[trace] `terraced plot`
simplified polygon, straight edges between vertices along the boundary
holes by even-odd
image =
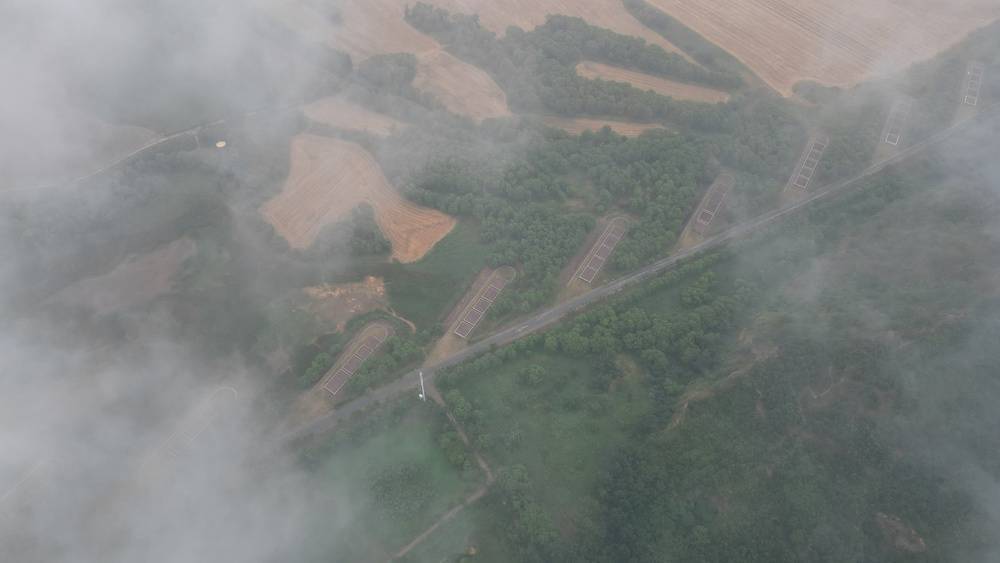
[[[723,204],[729,192],[735,184],[735,177],[729,173],[723,173],[717,178],[709,188],[703,201],[699,209],[696,213],[692,226],[692,230],[702,236],[706,235]]]
[[[391,335],[392,331],[389,326],[379,323],[375,323],[363,329],[349,346],[348,350],[331,369],[321,382],[320,387],[332,396],[336,396],[338,392],[342,390],[348,381],[367,359],[371,357],[378,349]]]
[[[908,99],[898,99],[893,104],[881,137],[883,142],[890,145],[895,146],[899,144],[911,111],[913,107],[913,102]]]
[[[974,106],[978,105],[980,97],[982,83],[985,71],[985,66],[977,62],[973,62],[968,65],[963,92],[964,90],[963,103],[967,105]]]
[[[462,338],[467,338],[473,331],[486,314],[504,288],[513,280],[514,274],[513,268],[506,267],[495,270],[464,312],[452,332]]]
[[[608,225],[585,259],[581,263],[574,277],[588,284],[593,282],[620,241],[624,237],[627,227],[627,220],[621,216],[610,221]]]
[[[819,162],[830,140],[828,136],[819,134],[812,137],[807,144],[807,147],[799,161],[790,179],[786,189],[795,189],[803,191],[808,191]]]

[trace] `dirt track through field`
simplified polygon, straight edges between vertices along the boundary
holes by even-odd
[[[705,87],[683,83],[656,76],[592,61],[583,61],[576,66],[577,74],[585,78],[611,81],[626,82],[641,90],[652,90],[657,93],[677,99],[711,103],[727,102],[730,96],[727,92]]]
[[[813,80],[827,85],[850,86],[870,76],[899,70],[910,63],[926,59],[957,42],[972,30],[1000,17],[1000,4],[994,0],[957,0],[950,2],[929,0],[647,0],[653,5],[682,22],[740,59],[766,82],[784,95],[790,95],[794,84],[801,80]]]
[[[393,118],[373,111],[339,97],[327,97],[312,103],[303,108],[306,117],[313,121],[336,128],[369,133],[383,137],[389,136],[403,129],[405,125]]]
[[[305,134],[294,137],[291,146],[291,169],[282,191],[261,207],[261,214],[293,248],[304,249],[312,244],[324,226],[348,217],[353,209],[362,203],[369,203],[374,210],[376,222],[392,246],[392,258],[405,263],[419,260],[456,225],[456,220],[438,211],[419,206],[402,198],[389,183],[371,154],[359,145],[338,139]]]
[[[563,130],[569,133],[577,135],[587,131],[597,131],[607,126],[617,133],[626,137],[636,137],[649,130],[664,129],[662,125],[587,118],[568,118],[552,116],[547,116],[541,119],[545,125]]]
[[[445,402],[434,382],[430,381],[427,386],[427,394],[443,411],[465,445],[470,451],[484,475],[484,483],[473,492],[466,496],[462,503],[449,510],[424,531],[395,553],[389,561],[394,561],[404,556],[427,539],[436,530],[467,507],[477,502],[484,497],[488,490],[495,480],[495,476],[487,461],[473,446],[464,429],[447,407]]]

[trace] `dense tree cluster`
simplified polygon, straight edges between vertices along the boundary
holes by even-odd
[[[413,463],[400,463],[388,467],[373,476],[370,485],[370,494],[377,509],[389,517],[398,520],[405,520],[423,511],[426,505],[431,499],[431,493],[432,489],[429,485],[430,476],[426,467]]]
[[[350,394],[356,394],[384,383],[390,377],[423,357],[423,350],[414,336],[408,335],[398,335],[389,338],[381,345],[377,353],[368,359],[349,380],[346,391]]]
[[[528,311],[544,303],[555,289],[559,272],[569,261],[594,225],[593,219],[585,213],[568,213],[554,203],[564,198],[566,183],[541,167],[529,165],[512,169],[492,185],[483,185],[469,165],[442,165],[430,167],[418,181],[411,195],[418,202],[441,209],[449,213],[478,220],[481,225],[481,239],[491,247],[488,262],[491,266],[514,265],[521,271],[516,284],[522,290],[505,292],[494,308],[494,314],[500,314],[513,310]]]
[[[674,45],[683,50],[698,62],[706,67],[726,74],[728,81],[734,83],[733,87],[738,85],[737,79],[741,74],[749,72],[743,64],[725,50],[704,38],[677,20],[642,0],[624,0],[624,6],[634,17],[664,37]]]
[[[523,294],[521,301],[525,307],[536,306],[547,296],[559,271],[579,248],[585,234],[593,227],[593,221],[584,214],[570,213],[553,205],[583,190],[598,213],[620,208],[639,218],[615,252],[613,265],[622,270],[632,269],[664,253],[672,245],[698,195],[698,187],[707,184],[710,174],[706,161],[707,145],[685,136],[666,133],[648,134],[636,139],[626,139],[608,130],[576,137],[558,133],[532,147],[525,159],[496,178],[476,174],[474,165],[448,162],[429,167],[417,182],[411,194],[417,201],[460,216],[471,216],[483,222],[483,237],[494,249],[490,259],[493,264],[522,264],[526,286],[543,290],[538,294]],[[588,187],[570,187],[567,177]]]
[[[625,295],[547,335],[530,337],[450,370],[439,379],[448,405],[466,427],[474,444],[505,464],[485,505],[496,520],[484,532],[501,539],[512,560],[593,562],[630,561],[956,561],[979,560],[994,544],[983,509],[952,474],[972,460],[987,472],[996,472],[995,410],[983,390],[990,389],[1000,306],[994,297],[957,289],[995,275],[994,268],[923,271],[915,265],[925,253],[931,264],[954,253],[948,247],[960,240],[982,249],[978,230],[994,218],[997,199],[973,188],[963,196],[941,191],[933,197],[903,197],[938,184],[935,162],[926,162],[875,176],[860,190],[764,234],[739,249],[687,263],[632,295]],[[540,366],[583,356],[598,367],[591,375],[617,371],[606,358],[625,355],[645,366],[651,395],[661,393],[662,374],[713,373],[717,380],[693,394],[672,391],[672,404],[696,395],[675,427],[669,415],[644,418],[603,456],[592,496],[571,516],[554,510],[552,495],[532,484],[553,468],[545,442],[533,444],[523,424],[498,425],[498,416],[556,425],[584,409],[596,418],[613,391],[608,378],[591,387],[594,396],[583,400],[565,388],[574,371],[545,372]],[[803,302],[774,289],[815,265],[816,255],[845,257],[852,257],[828,274],[818,294]],[[927,545],[926,553],[910,553],[896,546],[880,520],[887,514]],[[493,402],[468,392],[483,384],[465,386],[458,378],[496,381],[505,398]],[[709,354],[687,366],[683,346],[690,341],[675,335],[716,333],[700,341]],[[739,328],[757,348],[746,360],[726,353]],[[883,264],[875,273],[856,267],[871,255],[906,261],[905,273]],[[644,340],[682,345],[662,347],[666,366],[645,358]],[[667,315],[649,312],[652,297],[674,300]],[[930,222],[949,237],[910,237]],[[944,445],[964,454],[942,466],[937,455]],[[852,253],[842,241],[859,236],[872,241]],[[755,320],[738,326],[727,321],[729,303],[738,318]],[[585,420],[567,429],[573,435],[591,430]],[[695,321],[720,322],[718,329],[703,331]],[[943,310],[969,311],[942,323]],[[753,286],[734,281],[738,272],[755,281]],[[872,306],[887,317],[871,323]],[[552,536],[552,520],[566,532]],[[914,324],[921,314],[935,321]],[[740,315],[752,306],[757,315]]]
[[[651,134],[635,139],[625,140],[607,131],[575,138],[558,138],[549,143],[538,159],[565,174],[574,173],[583,177],[595,190],[598,210],[620,208],[639,218],[638,223],[632,226],[612,257],[612,264],[619,270],[631,270],[662,254],[672,246],[699,194],[699,186],[708,185],[711,172],[707,169],[705,145],[685,136],[669,134]]]
[[[386,238],[375,221],[373,208],[367,204],[362,204],[353,210],[351,220],[352,225],[349,245],[352,254],[356,256],[385,254],[391,251],[391,244]]]
[[[530,478],[527,470],[522,464],[509,467],[500,468],[497,473],[497,482],[489,500],[504,516],[510,523],[507,532],[507,540],[511,546],[515,546],[516,560],[528,563],[544,563],[552,560],[553,552],[552,548],[558,537],[558,532],[551,518],[538,503],[532,494]]]
[[[512,106],[526,112],[546,111],[564,115],[592,114],[621,116],[643,121],[656,119],[707,129],[719,129],[724,126],[724,117],[717,108],[706,104],[674,100],[651,92],[643,92],[625,83],[585,79],[576,74],[575,65],[582,60],[598,60],[684,81],[729,89],[738,87],[742,81],[737,74],[704,69],[656,46],[648,45],[642,40],[592,26],[577,18],[550,16],[546,23],[529,32],[512,27],[502,39],[481,27],[474,16],[452,15],[442,9],[420,3],[407,10],[407,20],[417,28],[433,35],[459,56],[489,71],[505,91]]]
[[[315,356],[309,366],[299,377],[299,382],[302,387],[309,387],[316,383],[332,366],[334,361],[333,356],[326,352],[321,352]]]
[[[689,307],[682,313],[671,315],[650,314],[643,307],[625,305],[603,307],[582,315],[567,328],[550,333],[545,340],[546,349],[575,356],[590,354],[600,357],[609,357],[621,352],[635,353],[653,373],[664,373],[669,370],[676,374],[695,373],[710,366],[714,359],[714,346],[723,331],[732,327],[737,315],[746,304],[754,289],[743,283],[738,283],[736,290],[727,295],[719,295],[712,286],[712,273],[707,273],[686,289],[683,298]]]

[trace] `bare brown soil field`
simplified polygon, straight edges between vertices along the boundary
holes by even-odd
[[[327,284],[305,288],[304,292],[312,301],[312,309],[319,318],[334,325],[338,332],[343,331],[347,322],[354,317],[386,306],[385,286],[382,278],[367,276],[360,282],[337,284]]]
[[[329,39],[330,45],[346,51],[358,61],[378,54],[407,52],[416,54],[438,50],[442,47],[431,37],[420,32],[408,24],[404,19],[404,12],[407,2],[399,0],[353,0],[341,3],[341,23],[335,26],[335,32]]]
[[[664,129],[662,125],[587,118],[568,118],[552,116],[547,116],[541,119],[545,125],[578,135],[586,131],[597,131],[607,126],[617,133],[626,137],[636,137],[649,130]]]
[[[990,0],[796,0],[648,0],[654,5],[682,22],[740,59],[766,82],[784,95],[791,95],[794,83],[803,80],[813,80],[827,85],[850,86],[870,77],[898,70],[909,64],[929,58],[960,40],[971,31],[1000,17],[1000,3]]]
[[[405,6],[414,2],[399,0],[371,0],[342,2],[338,22],[314,6],[300,0],[274,0],[269,7],[271,14],[294,30],[312,40],[321,41],[332,47],[348,52],[356,63],[375,55],[393,53],[414,53],[418,60],[415,86],[437,98],[451,111],[477,119],[509,115],[505,94],[490,76],[480,69],[456,58],[443,50],[441,45],[432,38],[416,30],[403,19]]]
[[[405,127],[403,123],[391,117],[373,111],[339,97],[327,97],[312,103],[303,108],[306,117],[313,121],[337,128],[369,133],[383,137],[389,136]]]
[[[182,238],[143,255],[131,257],[106,274],[82,280],[62,290],[51,299],[55,303],[72,306],[84,307],[100,314],[105,314],[146,303],[172,290],[175,277],[186,259],[192,257],[196,251],[196,244],[190,239]]]
[[[590,79],[601,79],[611,81],[626,82],[641,90],[652,90],[657,93],[677,99],[709,103],[727,102],[730,96],[727,92],[704,87],[674,81],[664,78],[622,68],[591,61],[583,61],[577,65],[576,71],[579,76]]]
[[[658,45],[668,52],[678,53],[690,61],[688,56],[660,35],[643,25],[626,11],[620,0],[429,0],[429,3],[454,12],[479,15],[481,24],[486,28],[500,35],[504,34],[509,26],[516,26],[529,31],[544,23],[548,15],[557,14],[580,17],[592,25],[608,29],[622,34],[644,39],[648,43]],[[398,0],[403,4],[407,0]]]
[[[345,218],[358,204],[367,203],[373,207],[376,221],[384,234],[392,244],[394,259],[406,263],[419,260],[454,227],[457,221],[441,212],[416,205],[402,198],[389,183],[371,154],[359,145],[347,141],[308,134],[295,136],[291,144],[291,169],[281,193],[264,204],[260,210],[263,216],[292,247],[300,249],[310,246],[324,226]]]
[[[323,3],[310,0],[265,0],[264,11],[292,30],[312,41],[320,42],[349,53],[356,63],[375,55],[400,52],[417,53],[439,49],[440,45],[432,38],[419,32],[403,20],[405,2],[394,0],[371,0],[339,2],[335,8],[327,8]]]
[[[415,87],[434,96],[452,112],[479,120],[510,115],[505,94],[487,73],[476,67],[463,62],[444,50],[438,50],[417,54],[417,73],[414,83]]]

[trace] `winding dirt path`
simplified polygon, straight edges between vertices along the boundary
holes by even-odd
[[[429,397],[444,410],[448,419],[466,446],[472,453],[478,465],[486,477],[484,484],[479,487],[465,498],[463,503],[452,508],[425,530],[395,554],[390,561],[401,558],[428,538],[438,528],[458,514],[467,507],[475,503],[484,496],[495,479],[492,469],[480,453],[473,448],[469,439],[463,428],[448,410],[442,396],[432,380],[426,387],[426,391]]]

